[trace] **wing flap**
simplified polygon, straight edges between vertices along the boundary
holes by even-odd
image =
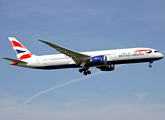
[[[64,55],[68,56],[73,59],[76,63],[77,64],[81,64],[79,63],[85,62],[91,58],[91,56],[90,56],[76,52],[65,48],[59,46],[46,41],[40,40],[38,40],[46,44],[55,49],[61,53],[66,54]]]

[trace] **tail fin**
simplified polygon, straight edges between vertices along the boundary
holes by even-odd
[[[31,57],[33,54],[19,42],[16,38],[12,37],[8,37],[9,41],[10,41],[15,52],[18,59],[18,60],[22,61],[20,60],[31,58]]]

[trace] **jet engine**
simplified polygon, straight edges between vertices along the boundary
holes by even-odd
[[[115,65],[111,64],[113,65],[101,66],[103,67],[96,67],[98,68],[102,71],[113,71],[115,69]]]
[[[90,59],[90,63],[93,65],[106,65],[107,63],[107,57],[105,55],[101,55],[99,56],[95,56]]]

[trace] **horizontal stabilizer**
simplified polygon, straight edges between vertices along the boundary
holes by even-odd
[[[12,62],[22,63],[26,63],[27,62],[16,60],[17,59],[6,58],[2,58]]]

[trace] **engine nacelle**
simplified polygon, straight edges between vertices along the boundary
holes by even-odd
[[[106,65],[107,63],[107,57],[105,55],[101,55],[99,56],[95,56],[90,59],[90,63],[93,65]]]
[[[113,65],[101,66],[103,67],[96,67],[98,68],[102,71],[113,71],[115,69],[115,65],[111,64]]]

